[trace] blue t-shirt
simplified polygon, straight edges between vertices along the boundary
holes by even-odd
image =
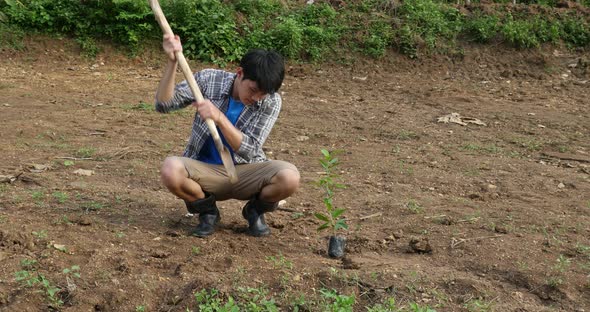
[[[199,153],[197,160],[205,162],[211,164],[215,164],[219,165],[223,164],[220,156],[215,146],[214,140],[210,134]],[[231,123],[235,126],[237,120],[244,108],[244,104],[229,97],[229,106],[227,111],[225,115]],[[229,150],[233,160],[233,151],[225,139],[221,131],[217,128],[221,139],[223,143]]]

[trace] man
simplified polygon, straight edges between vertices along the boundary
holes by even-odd
[[[188,211],[199,214],[199,223],[193,234],[200,237],[205,237],[213,233],[221,217],[215,202],[229,199],[248,200],[241,213],[248,223],[248,233],[254,236],[263,236],[271,234],[263,215],[276,209],[279,201],[292,195],[298,189],[300,176],[296,167],[288,162],[266,159],[262,148],[279,114],[282,101],[278,92],[284,77],[284,62],[281,56],[274,52],[262,50],[254,50],[247,53],[234,73],[218,70],[208,69],[195,73],[195,79],[205,99],[197,104],[186,80],[175,86],[177,63],[175,52],[183,50],[178,36],[164,35],[163,48],[168,57],[167,65],[156,94],[156,111],[165,113],[192,105],[196,106],[198,112],[195,116],[189,142],[182,157],[169,157],[165,159],[161,171],[162,182],[174,194],[185,201]],[[230,151],[236,167],[238,183],[231,184],[205,122],[208,117],[214,121],[225,145]]]

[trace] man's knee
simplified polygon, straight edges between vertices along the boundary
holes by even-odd
[[[180,183],[182,179],[186,178],[186,169],[183,162],[181,161],[179,157],[167,157],[164,161],[161,170],[161,179],[163,183],[167,186],[175,186]]]
[[[300,176],[299,172],[289,169],[283,169],[277,173],[278,183],[281,185],[284,192],[291,194],[293,193],[299,188]]]

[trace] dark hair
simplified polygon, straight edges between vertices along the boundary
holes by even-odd
[[[255,49],[248,52],[240,61],[240,67],[242,67],[244,75],[242,79],[248,79],[256,82],[259,89],[268,94],[271,94],[279,90],[285,75],[284,61],[282,56],[275,51],[271,51],[259,49]]]

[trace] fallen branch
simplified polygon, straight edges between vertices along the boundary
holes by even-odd
[[[425,216],[424,219],[440,218],[447,217],[447,215],[446,215],[442,214],[444,215],[430,216],[431,217]]]
[[[549,152],[542,152],[543,155],[551,158],[555,158],[566,161],[573,161],[590,163],[590,159],[589,157],[585,157],[581,155],[575,155],[563,153]]]
[[[54,159],[60,159],[77,160],[94,160],[91,158],[85,158],[69,157],[54,157]]]
[[[492,236],[488,236],[476,237],[464,239],[457,239],[453,237],[451,240],[451,248],[454,248],[461,244],[466,242],[468,241],[486,239],[492,239],[502,237],[502,235],[496,235]]]
[[[369,219],[375,217],[382,216],[382,212],[377,212],[379,213],[376,213],[369,215],[361,217],[359,217],[359,220],[364,220]]]

